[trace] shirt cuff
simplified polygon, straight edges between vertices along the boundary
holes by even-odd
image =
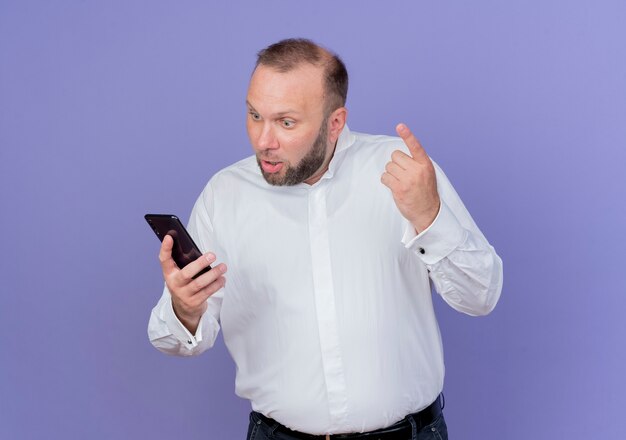
[[[413,225],[408,220],[402,241],[406,248],[414,251],[422,260],[425,264],[430,265],[437,263],[448,255],[466,240],[467,232],[461,225],[455,216],[443,201],[441,200],[440,209],[435,219],[427,229],[417,234]]]
[[[172,335],[182,343],[186,347],[191,350],[197,346],[202,340],[202,328],[204,319],[207,313],[203,314],[198,325],[195,336],[191,334],[187,328],[182,324],[174,312],[170,296],[164,306],[162,318],[165,322]]]

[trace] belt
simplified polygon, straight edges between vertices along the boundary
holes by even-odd
[[[308,434],[292,430],[273,420],[257,412],[253,412],[259,419],[277,432],[284,434],[294,439],[313,440],[404,440],[412,437],[412,425],[415,424],[418,430],[434,422],[442,413],[442,407],[441,403],[442,395],[440,395],[433,403],[424,409],[416,413],[410,414],[400,421],[388,427],[372,431],[361,433],[357,433],[326,435],[316,435]]]

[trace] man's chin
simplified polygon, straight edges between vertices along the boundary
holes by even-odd
[[[284,186],[286,185],[284,177],[279,175],[278,173],[267,173],[263,171],[262,170],[262,174],[266,182],[271,185],[276,186]]]

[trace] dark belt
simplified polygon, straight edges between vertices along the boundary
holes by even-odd
[[[360,439],[369,440],[377,439],[384,440],[405,440],[411,438],[412,434],[412,424],[410,418],[414,421],[417,430],[429,425],[435,421],[442,413],[442,407],[441,403],[442,395],[440,395],[433,403],[424,409],[416,413],[410,414],[400,421],[388,427],[372,431],[361,433],[340,434],[328,435],[312,435],[292,430],[269,418],[257,412],[253,412],[259,419],[277,432],[287,435],[294,439],[313,440],[335,439],[356,440]]]

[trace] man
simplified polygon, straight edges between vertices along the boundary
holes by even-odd
[[[443,357],[440,336],[432,305],[430,281],[451,307],[474,316],[491,312],[500,295],[503,271],[500,259],[479,230],[444,174],[431,160],[405,124],[396,127],[399,138],[352,133],[346,125],[347,72],[339,57],[307,40],[284,40],[261,51],[249,85],[247,129],[255,155],[228,167],[214,175],[194,205],[188,231],[206,254],[180,271],[171,258],[172,240],[166,236],[159,255],[167,287],[150,318],[149,333],[152,343],[167,354],[197,355],[212,345],[221,326],[227,346],[237,366],[236,393],[253,404],[247,438],[375,438],[386,439],[448,438],[439,398],[443,385]],[[221,262],[196,279],[194,275],[219,258]]]

